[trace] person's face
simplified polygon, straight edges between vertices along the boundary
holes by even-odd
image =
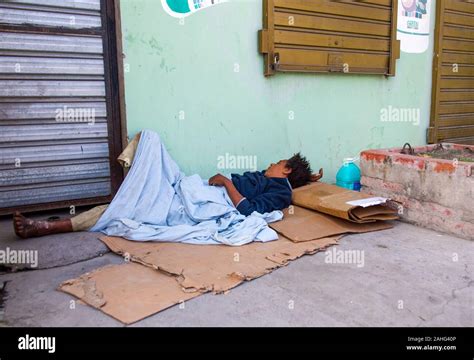
[[[286,167],[287,163],[287,160],[281,160],[276,163],[272,163],[266,170],[265,172],[265,176],[270,177],[276,177],[281,178],[288,177],[292,170]]]

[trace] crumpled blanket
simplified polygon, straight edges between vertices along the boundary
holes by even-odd
[[[224,187],[211,186],[197,175],[185,176],[167,151],[158,134],[149,130],[144,130],[141,134],[139,143],[130,170],[115,197],[91,231],[99,231],[110,236],[119,236],[130,240],[147,241],[179,242],[193,244],[221,244],[239,246],[255,241],[265,242],[278,239],[277,233],[267,225],[271,222],[281,220],[284,214],[280,211],[263,214],[255,212],[247,217],[239,213],[228,196]]]

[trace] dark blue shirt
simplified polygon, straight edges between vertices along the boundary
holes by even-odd
[[[274,178],[265,176],[265,171],[257,171],[255,172],[246,172],[242,175],[236,174],[231,174],[232,182],[239,192],[244,198],[237,206],[237,210],[241,213],[247,216],[253,212],[264,213],[283,209],[287,207],[291,204],[292,192],[291,186],[287,178]]]

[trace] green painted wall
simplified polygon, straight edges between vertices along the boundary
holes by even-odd
[[[187,174],[198,173],[207,178],[217,172],[217,158],[226,154],[257,156],[259,170],[272,161],[291,156],[294,152],[301,151],[309,158],[315,170],[323,166],[326,172],[325,181],[335,182],[335,174],[344,157],[356,156],[362,149],[399,146],[406,142],[417,145],[424,144],[426,131],[429,121],[433,43],[432,36],[429,50],[422,54],[401,54],[401,59],[397,61],[397,76],[389,79],[381,76],[342,74],[279,74],[270,78],[263,77],[263,59],[257,49],[257,31],[262,27],[261,0],[252,0],[231,2],[205,9],[184,19],[184,24],[165,13],[159,0],[121,0],[122,26],[124,37],[126,95],[128,130],[130,136],[145,128],[152,129],[160,133],[170,152]],[[406,108],[419,108],[421,113],[420,124],[393,122],[381,122],[380,117],[381,108],[390,106]]]

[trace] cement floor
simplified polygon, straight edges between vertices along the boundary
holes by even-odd
[[[474,242],[435,232],[397,221],[393,229],[372,233],[345,236],[336,250],[362,250],[364,255],[364,265],[327,263],[325,252],[303,257],[272,273],[241,285],[226,295],[205,294],[187,302],[184,308],[175,306],[130,326],[398,326],[451,326],[458,327],[473,326],[473,272]],[[108,264],[124,262],[122,258],[110,252],[98,239],[96,233],[80,233],[57,235],[28,240],[18,240],[12,231],[11,217],[0,218],[0,249],[38,249],[39,259],[37,270],[23,270],[0,274],[0,326],[124,326],[119,322],[91,307],[77,303],[75,309],[70,309],[71,296],[55,290],[61,282]]]

